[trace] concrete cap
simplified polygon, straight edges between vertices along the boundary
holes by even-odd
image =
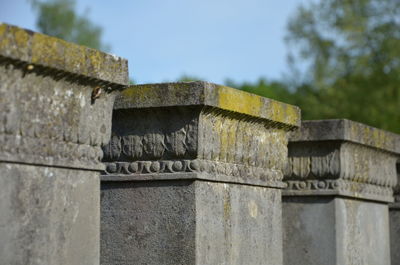
[[[113,55],[101,52],[97,50],[75,44],[53,37],[23,29],[18,27],[0,23],[0,60],[8,59],[15,60],[22,63],[25,63],[28,70],[34,69],[36,66],[54,69],[60,71],[74,74],[85,77],[122,85],[127,85],[129,81],[128,72],[127,60]]]
[[[330,120],[314,120],[302,121],[301,128],[290,136],[290,142],[324,141],[347,141],[356,143],[398,154],[400,154],[400,135],[376,128],[357,122],[345,119],[334,119]]]
[[[168,83],[138,85],[132,86],[124,90],[115,102],[114,109],[148,108],[153,107],[188,106],[207,106],[271,121],[278,123],[291,128],[299,127],[300,123],[300,109],[296,106],[283,103],[239,90],[224,86],[206,82],[200,81],[196,82]]]

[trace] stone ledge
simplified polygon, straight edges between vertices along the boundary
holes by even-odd
[[[67,42],[63,40],[27,30],[18,27],[0,23],[0,57],[16,61],[30,71],[39,68],[53,69],[58,71],[58,75],[65,73],[74,74],[80,77],[85,77],[89,79],[97,79],[102,81],[126,86],[129,82],[127,60],[122,58],[93,49]]]
[[[345,119],[334,119],[330,120],[310,120],[302,121],[301,128],[290,136],[290,142],[326,141],[347,141],[356,143],[393,153],[400,154],[400,135],[353,121]]]
[[[198,82],[168,83],[139,85],[129,87],[123,91],[119,97],[117,97],[114,109],[153,108],[157,107],[198,106],[206,106],[257,118],[267,120],[285,127],[292,129],[299,127],[300,123],[300,109],[297,107],[235,89],[220,85],[200,81]]]

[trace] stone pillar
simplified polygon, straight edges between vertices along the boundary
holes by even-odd
[[[47,36],[0,23],[0,233],[0,263],[17,265],[24,264],[37,265],[76,264],[95,265],[99,264],[100,190],[99,171],[103,170],[101,145],[109,141],[111,129],[111,117],[114,95],[111,91],[128,83],[127,62],[117,57]]]
[[[392,190],[396,183],[396,162],[399,151],[400,136],[392,133],[347,120],[322,120],[320,121],[304,121],[300,130],[292,135],[289,142],[289,162],[284,179],[288,186],[283,192],[284,261],[284,265],[355,265],[390,265],[389,225],[388,203],[393,201],[393,194]]]
[[[400,182],[400,154],[398,159],[396,167],[397,171],[398,184],[394,190],[394,199],[395,199],[393,203],[389,204],[390,228],[391,253],[391,265],[400,265]],[[398,144],[399,149],[398,149],[397,153],[400,153],[400,140]]]
[[[232,265],[255,264],[282,265],[281,193],[283,170],[287,160],[287,132],[299,125],[299,108],[234,89],[203,82],[186,83],[171,83],[134,86],[124,91],[114,106],[112,136],[111,142],[105,148],[106,171],[102,177],[101,216],[101,263],[106,264],[203,265],[228,264]]]

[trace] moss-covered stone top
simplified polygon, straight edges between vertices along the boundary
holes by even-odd
[[[376,128],[360,123],[345,119],[335,119],[331,120],[315,120],[303,121],[300,130],[294,132],[290,139],[291,142],[318,141],[340,140],[353,142],[395,153],[400,154],[400,135]]]
[[[228,87],[205,82],[185,82],[181,83],[169,83],[138,85],[132,86],[124,90],[117,99],[113,109],[145,108],[150,107],[158,107],[181,106],[199,105],[208,106],[267,120],[291,127],[298,127],[300,123],[300,110],[298,107],[273,100],[239,90]]]
[[[113,83],[124,85],[128,84],[128,71],[127,60],[113,55],[101,52],[97,50],[71,43],[63,40],[27,30],[18,27],[0,23],[0,57],[11,59],[27,63],[30,70],[36,65],[50,68],[66,72]]]

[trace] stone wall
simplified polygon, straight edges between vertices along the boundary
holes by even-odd
[[[205,82],[171,83],[128,86],[127,61],[121,58],[13,26],[0,23],[0,264],[44,264],[99,265],[145,264],[250,265],[260,264],[281,265],[301,264],[312,265],[400,265],[400,201],[399,197],[400,151],[400,136],[348,120],[305,121],[300,125],[300,109],[293,106],[226,87]]]

